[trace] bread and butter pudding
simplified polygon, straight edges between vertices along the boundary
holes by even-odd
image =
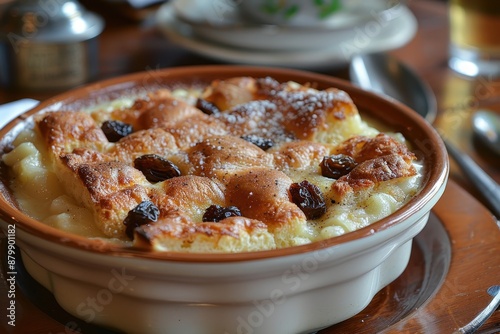
[[[113,78],[69,91],[42,102],[0,129],[0,144],[3,162],[0,166],[0,228],[8,233],[15,227],[20,256],[28,274],[51,292],[64,310],[81,320],[126,333],[227,333],[244,332],[285,334],[313,332],[349,318],[366,308],[376,293],[404,272],[414,248],[422,245],[412,240],[426,225],[432,209],[445,190],[449,167],[445,148],[437,132],[424,119],[404,105],[360,89],[330,76],[296,70],[262,67],[213,65],[168,68]],[[104,297],[103,312],[94,312],[90,320],[86,300]],[[131,309],[138,310],[133,317],[123,317]],[[122,289],[116,289],[116,281],[126,281]],[[311,312],[302,312],[306,304]]]
[[[309,84],[278,81],[270,77],[240,76],[213,81],[205,87],[162,88],[144,95],[123,97],[107,103],[78,111],[59,110],[36,115],[32,127],[22,131],[14,141],[11,151],[2,156],[12,175],[11,187],[22,210],[44,223],[72,233],[147,250],[182,252],[240,252],[275,249],[305,244],[341,235],[362,228],[395,212],[420,190],[423,173],[415,154],[410,150],[401,134],[383,130],[363,119],[348,94],[334,87],[320,90]]]

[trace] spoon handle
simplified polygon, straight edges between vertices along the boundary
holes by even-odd
[[[489,288],[488,291],[495,292],[494,297],[484,310],[477,315],[473,320],[463,327],[460,328],[452,334],[471,334],[476,332],[488,319],[496,310],[500,304],[500,286],[496,285]]]
[[[468,156],[450,143],[445,141],[445,144],[449,154],[450,154],[463,171],[470,179],[474,185],[484,198],[490,205],[490,209],[497,218],[500,218],[500,186],[479,166]]]

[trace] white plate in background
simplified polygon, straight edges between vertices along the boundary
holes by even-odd
[[[394,35],[394,25],[387,27],[395,18],[407,13],[405,5],[395,5],[388,9],[385,1],[363,4],[369,7],[363,15],[354,18],[354,14],[336,17],[330,24],[323,23],[314,27],[283,26],[264,24],[260,24],[248,19],[241,11],[238,4],[229,5],[225,3],[217,5],[213,1],[195,0],[173,0],[169,2],[173,9],[176,20],[190,26],[194,35],[202,39],[206,39],[233,47],[263,50],[299,50],[322,49],[329,46],[332,41],[353,39],[359,30],[373,30],[377,39],[383,39]]]
[[[417,21],[412,12],[406,7],[401,8],[402,13],[384,26],[380,22],[370,21],[357,29],[352,29],[350,37],[331,34],[325,47],[318,49],[294,50],[261,50],[253,48],[234,47],[227,44],[227,35],[222,34],[219,38],[226,39],[226,44],[218,43],[196,35],[192,26],[180,21],[176,16],[171,3],[165,3],[157,10],[156,22],[160,30],[170,40],[196,53],[221,61],[237,64],[290,67],[303,69],[332,68],[347,64],[352,56],[358,53],[381,52],[401,47],[413,38],[417,30]],[[235,34],[231,37],[247,41],[244,45],[250,45],[262,40],[262,36],[258,35]],[[302,42],[295,36],[287,36],[295,43]]]

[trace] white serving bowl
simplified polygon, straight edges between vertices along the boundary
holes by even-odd
[[[191,31],[198,37],[203,40],[217,43],[224,46],[234,47],[249,51],[259,50],[272,52],[289,50],[298,51],[322,50],[336,48],[346,54],[352,53],[353,48],[362,53],[375,39],[378,43],[388,40],[401,39],[396,37],[403,31],[407,31],[406,36],[414,34],[416,22],[410,10],[399,2],[391,4],[382,1],[375,3],[371,2],[357,3],[355,7],[361,6],[365,7],[363,11],[355,10],[342,12],[335,14],[336,18],[320,20],[314,16],[315,9],[312,2],[303,2],[301,8],[307,12],[291,20],[290,24],[284,23],[279,17],[259,11],[262,6],[262,0],[250,1],[245,0],[236,6],[227,6],[222,10],[211,1],[191,0],[175,0],[164,6],[158,11],[157,20],[161,27],[165,28],[165,22],[171,22],[178,29],[182,31]],[[314,24],[292,24],[301,20],[307,22],[312,20]],[[365,42],[359,43],[360,38]]]
[[[333,1],[321,3],[314,0],[285,0],[272,2],[267,0],[243,0],[238,4],[234,6],[239,9],[243,16],[260,23],[283,26],[302,27],[311,28],[309,27],[348,28],[365,21],[374,19],[381,13],[389,11],[395,7],[401,5],[402,1],[394,1],[374,0],[370,1],[354,0],[343,0],[339,1],[335,5]],[[220,10],[220,6],[213,6],[215,10],[219,9],[219,16],[226,14]]]
[[[22,261],[31,276],[54,294],[57,301],[68,312],[85,321],[127,333],[182,333],[197,334],[243,333],[286,334],[307,333],[342,321],[356,314],[369,304],[375,294],[403,273],[409,259],[412,240],[425,226],[431,209],[443,193],[448,175],[448,161],[444,146],[435,130],[415,112],[403,105],[357,88],[346,82],[328,76],[295,70],[233,66],[205,66],[167,69],[153,72],[134,74],[93,84],[67,92],[46,101],[10,123],[0,133],[0,143],[4,150],[35,113],[63,109],[73,110],[134,92],[181,84],[205,83],[214,79],[246,75],[256,77],[272,76],[279,81],[292,80],[301,83],[312,82],[319,88],[336,87],[348,92],[360,111],[377,119],[405,136],[424,165],[424,177],[421,191],[398,211],[365,228],[319,242],[277,250],[234,254],[151,253],[114,246],[58,230],[35,220],[22,213],[9,193],[6,180],[0,184],[2,190],[0,200],[1,228],[6,232],[10,224],[16,224],[16,243],[21,250]]]

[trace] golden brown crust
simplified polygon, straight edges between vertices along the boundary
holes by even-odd
[[[126,239],[125,232],[126,227],[123,223],[129,212],[142,202],[149,199],[147,187],[139,185],[132,185],[131,187],[125,188],[109,194],[100,198],[98,202],[94,202],[93,208],[94,210],[94,214],[101,230],[106,236],[122,239]]]
[[[212,136],[198,143],[188,151],[188,158],[192,166],[191,174],[216,178],[223,181],[232,175],[244,169],[264,166],[272,169],[273,163],[272,156],[253,144],[239,138],[231,136]]]
[[[269,81],[269,85],[274,88],[275,93],[271,95],[270,100],[277,105],[277,109],[281,111],[283,115],[283,124],[285,129],[299,139],[314,140],[318,132],[330,131],[330,126],[343,121],[353,115],[357,115],[357,109],[348,95],[344,92],[333,88],[320,91],[305,86],[301,86],[296,89],[292,89],[289,85],[281,84],[276,87],[275,83]]]
[[[108,156],[97,151],[84,148],[75,148],[72,153],[65,153],[61,154],[60,159],[62,164],[67,167],[72,171],[76,173],[79,166],[83,164],[103,162],[112,161],[112,157]]]
[[[202,96],[202,98],[216,105],[222,111],[231,109],[233,107],[258,99],[257,92],[258,88],[256,79],[249,77],[237,77],[233,78],[230,78],[226,80],[214,80],[205,90]]]
[[[332,185],[332,189],[338,202],[342,202],[348,195],[366,191],[378,185],[382,182],[399,178],[413,176],[417,174],[415,167],[404,159],[407,157],[396,154],[390,154],[367,160],[361,163],[348,174],[340,178]]]
[[[125,238],[125,226],[123,222],[129,211],[135,207],[141,202],[149,198],[149,184],[142,173],[136,169],[121,162],[113,161],[100,161],[79,163],[79,156],[73,154],[67,156],[68,166],[75,173],[62,173],[61,176],[68,192],[81,203],[90,209],[94,216],[98,228],[108,237]]]
[[[50,152],[57,156],[66,153],[71,153],[73,149],[79,147],[94,148],[98,150],[103,150],[103,146],[109,142],[100,128],[89,114],[84,112],[72,112],[58,111],[45,114],[42,119],[38,122],[38,127],[44,141],[50,148]]]
[[[289,189],[292,181],[287,175],[282,172],[273,169],[263,168],[255,168],[251,169],[247,169],[232,176],[229,180],[226,186],[226,196],[229,204],[238,207],[241,211],[243,216],[262,221],[268,225],[273,227],[286,224],[293,218],[301,218],[305,219],[304,213],[295,204],[290,201]]]
[[[77,173],[84,186],[88,191],[92,198],[97,201],[106,196],[119,190],[137,185],[147,185],[148,183],[143,174],[138,170],[124,163],[116,161],[110,161],[112,162],[107,162],[92,164],[83,164],[78,167]]]
[[[149,250],[165,250],[186,252],[190,251],[201,252],[239,252],[275,248],[274,238],[267,230],[267,226],[261,222],[242,217],[230,217],[216,223],[210,222],[194,223],[190,220],[182,216],[176,216],[174,217],[167,217],[158,222],[141,226],[135,230],[135,238],[137,247]]]
[[[179,148],[185,150],[208,137],[216,135],[224,135],[228,133],[224,124],[218,120],[205,114],[201,114],[196,117],[190,117],[174,122],[167,123],[163,125],[163,129],[168,132],[174,137]]]
[[[131,163],[133,160],[142,155],[149,154],[158,154],[167,157],[174,155],[180,151],[173,135],[161,128],[150,129],[137,131],[119,140],[114,147],[107,152],[118,160]]]
[[[305,169],[312,166],[313,167],[318,168],[321,161],[324,157],[330,154],[330,148],[323,144],[306,141],[293,141],[295,142],[286,143],[275,149],[270,150],[274,156],[275,165],[281,170],[287,170],[294,169],[298,170]]]
[[[381,133],[374,137],[356,136],[348,139],[336,148],[336,152],[348,155],[354,158],[357,162],[361,162],[379,157],[381,156],[395,154],[407,157],[408,161],[414,159],[415,155],[409,150],[407,146],[386,134]]]
[[[266,138],[274,138],[280,140],[284,140],[288,138],[294,138],[293,134],[289,132],[283,127],[284,119],[284,115],[278,110],[276,105],[268,100],[257,100],[243,104],[237,105],[226,112],[223,112],[213,116],[225,125],[231,135],[237,136],[250,135],[257,135]]]
[[[236,77],[213,82],[201,92],[201,97],[216,105],[220,111],[209,115],[164,89],[139,98],[130,106],[109,112],[102,110],[89,114],[85,112],[55,112],[44,115],[37,124],[44,141],[50,149],[58,175],[68,192],[93,213],[99,229],[107,236],[126,239],[124,221],[130,211],[143,201],[150,201],[159,208],[158,221],[146,223],[135,229],[134,246],[150,250],[216,252],[261,250],[300,244],[312,240],[306,214],[293,202],[289,186],[296,180],[305,177],[322,182],[321,190],[338,203],[354,194],[365,192],[386,181],[416,175],[412,162],[416,158],[403,143],[383,134],[373,137],[361,136],[358,132],[363,129],[356,106],[345,92],[332,88],[320,92],[311,86],[292,83],[280,83],[271,78]],[[181,175],[154,183],[147,180],[143,173],[134,167],[135,159],[147,154],[153,154],[174,163]],[[324,156],[340,152],[352,156],[359,165],[336,182],[321,175],[319,165]],[[134,132],[115,142],[109,142],[99,126],[106,120],[119,120],[134,126]],[[203,213],[211,204],[223,207],[236,206],[243,216],[222,219],[218,222],[203,222]],[[275,143],[270,149],[247,137],[248,135]]]
[[[171,97],[170,97],[159,100],[151,100],[158,102],[153,104],[150,108],[142,112],[138,119],[138,124],[140,129],[145,129],[163,127],[168,124],[182,121],[188,118],[192,119],[203,115],[203,112],[187,103],[178,99]]]
[[[222,185],[211,179],[206,177],[191,175],[186,175],[169,179],[160,183],[151,194],[151,199],[157,206],[160,210],[162,216],[171,216],[175,213],[187,216],[193,221],[201,221],[201,218],[206,208],[213,204],[223,206],[225,206],[225,198]]]
[[[135,129],[141,129],[142,126],[138,120],[142,114],[154,109],[163,109],[162,105],[165,100],[171,99],[172,95],[169,89],[160,89],[156,91],[149,93],[144,97],[135,99],[130,107],[119,108],[111,112],[111,119],[118,120],[133,125]],[[102,111],[98,110],[97,112],[92,113],[94,118],[100,122],[104,121],[106,117],[102,118]]]

